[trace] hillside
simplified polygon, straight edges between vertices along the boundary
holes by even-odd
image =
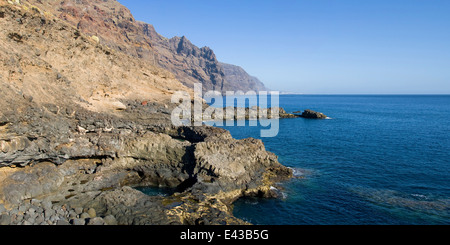
[[[223,69],[225,77],[225,79],[229,84],[233,84],[232,90],[240,90],[246,92],[249,90],[256,91],[270,91],[258,78],[250,75],[242,68],[238,66],[224,63],[220,63],[220,65]]]
[[[8,103],[7,109],[13,110],[17,107],[22,106],[29,107],[31,103],[38,106],[51,104],[71,107],[78,106],[95,112],[121,110],[126,108],[127,101],[146,101],[165,102],[169,101],[174,89],[189,91],[169,72],[141,59],[137,59],[97,42],[96,38],[84,34],[74,27],[61,20],[52,18],[52,14],[33,7],[19,6],[12,5],[4,8],[0,25],[0,76],[2,80],[0,84],[3,101]],[[5,110],[0,111],[4,114]]]
[[[35,0],[21,0],[27,2],[39,8],[48,11],[54,16],[70,24],[81,32],[89,36],[97,36],[100,43],[113,49],[141,59],[167,70],[174,74],[177,79],[188,87],[192,88],[194,83],[201,82],[205,91],[210,90],[224,91],[233,90],[260,90],[260,86],[254,87],[255,83],[247,82],[252,78],[237,79],[227,77],[213,50],[207,47],[200,48],[191,43],[185,36],[181,37],[166,38],[157,33],[152,25],[135,20],[133,16],[128,9],[115,0],[96,0],[88,1],[66,0],[49,0],[45,1]]]

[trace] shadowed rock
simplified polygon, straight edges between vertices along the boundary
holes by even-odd
[[[310,110],[305,110],[301,115],[300,117],[310,119],[325,119],[328,117],[322,113]]]

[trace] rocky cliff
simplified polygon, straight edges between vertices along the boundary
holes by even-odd
[[[2,0],[3,8],[1,16],[0,59],[1,94],[4,101],[9,101],[8,106],[0,112],[0,116],[4,116],[15,109],[26,110],[31,110],[32,105],[38,105],[48,111],[63,112],[62,107],[74,108],[78,106],[96,112],[105,111],[126,110],[128,101],[169,101],[174,89],[188,91],[189,89],[181,84],[172,73],[155,66],[150,62],[138,59],[99,43],[97,39],[62,20],[54,17],[51,13],[29,4],[11,4]]]
[[[144,60],[169,71],[175,75],[177,79],[185,85],[192,88],[194,83],[201,82],[205,91],[214,90],[220,91],[237,90],[252,91],[263,88],[259,83],[249,82],[255,80],[250,78],[237,79],[224,73],[224,68],[217,59],[213,51],[207,47],[200,48],[194,45],[185,37],[175,37],[168,39],[158,34],[152,25],[136,21],[128,9],[115,0],[49,0],[45,1],[35,0],[20,0],[24,3],[29,3],[40,11],[44,10],[48,14],[65,21],[88,36],[94,36],[98,42],[110,48]]]
[[[29,4],[47,15],[63,20],[80,31],[89,36],[96,36],[99,42],[111,48],[125,53],[134,57],[138,57],[150,62],[154,62],[154,52],[151,42],[148,37],[142,35],[142,31],[129,10],[118,2],[114,0],[68,0],[64,1],[60,0],[48,0],[44,1],[38,0],[21,0],[22,3]]]
[[[255,77],[250,76],[245,70],[240,67],[219,62],[211,49],[207,47],[199,48],[190,42],[185,36],[181,37],[175,37],[168,39],[158,34],[152,25],[143,22],[139,22],[146,36],[151,38],[153,46],[157,51],[158,64],[168,70],[174,73],[179,80],[189,87],[193,87],[194,83],[202,82],[204,91],[216,90],[221,92],[232,91],[268,91],[264,84]]]
[[[155,30],[153,26],[145,23],[139,22],[144,34],[149,37],[156,51],[157,63],[160,66],[174,73],[181,82],[187,86],[192,88],[195,83],[202,83],[204,91],[214,90],[223,92],[226,84],[225,76],[221,67],[213,51],[207,47],[199,48],[191,43],[186,37],[175,37],[168,39],[158,34]]]
[[[232,91],[241,91],[245,92],[252,91],[258,92],[259,91],[270,91],[259,79],[255,77],[250,75],[242,68],[238,66],[224,63],[219,63],[223,70],[225,76],[225,80],[228,82],[228,86],[231,86]]]
[[[103,35],[112,35],[106,40],[99,31],[91,34],[88,30],[104,27],[98,19],[66,10],[72,16],[82,16],[96,25],[77,24],[68,16],[62,18],[58,5],[51,5],[57,1],[0,1],[0,107],[0,224],[214,224],[245,224],[232,216],[232,202],[241,196],[254,195],[269,197],[275,195],[272,188],[278,181],[292,177],[292,171],[279,163],[275,155],[266,151],[261,141],[253,139],[235,140],[227,131],[210,127],[173,127],[170,122],[170,111],[175,106],[169,102],[174,90],[193,91],[176,79],[176,75],[139,56],[139,52],[150,54],[157,48],[150,46],[130,48],[138,36],[131,35],[121,43],[121,29]],[[132,188],[139,186],[164,186],[176,189],[176,194],[165,197],[150,197]],[[65,9],[85,6],[95,13],[105,11],[104,5],[115,1],[78,1],[60,1]],[[112,23],[132,22],[129,13],[118,5],[116,11],[124,18],[112,19]],[[181,54],[202,52],[208,56],[208,50],[188,50],[182,43]],[[121,24],[123,28],[135,30],[131,27]],[[181,39],[169,43],[185,42]]]

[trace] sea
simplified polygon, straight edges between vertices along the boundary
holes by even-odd
[[[260,133],[263,126],[224,126],[236,139],[258,138],[263,141],[267,150],[276,154],[282,164],[294,170],[295,178],[278,184],[277,188],[283,194],[281,199],[242,198],[235,202],[233,212],[235,216],[257,225],[450,225],[450,96],[446,95],[280,95],[280,106],[288,112],[300,111],[309,109],[321,112],[328,116],[329,120],[316,120],[299,118],[291,119],[281,119],[279,132],[276,137],[262,139]]]

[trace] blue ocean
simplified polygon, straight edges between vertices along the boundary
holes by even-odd
[[[257,225],[437,225],[450,224],[450,96],[402,95],[281,95],[279,104],[288,112],[310,109],[324,113],[332,119],[327,120],[295,119],[281,119],[279,135],[273,138],[261,138],[268,150],[278,155],[280,163],[294,169],[296,178],[279,184],[284,198],[274,199],[242,198],[234,204],[234,215]],[[260,138],[261,127],[233,127],[222,127],[229,130],[234,137],[240,139],[251,137]]]

